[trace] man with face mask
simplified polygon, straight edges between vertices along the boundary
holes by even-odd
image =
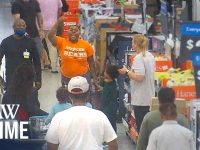
[[[37,49],[39,53],[41,61],[41,66],[43,70],[45,65],[49,65],[49,62],[46,51],[45,52],[42,42],[41,38],[42,39],[44,38],[43,21],[39,4],[36,0],[16,0],[12,5],[11,12],[13,16],[14,20],[21,18],[22,19],[25,21],[27,26],[26,31],[31,38],[33,38],[36,44]]]
[[[26,24],[24,20],[22,19],[16,19],[13,26],[14,30],[14,34],[8,37],[3,40],[0,46],[0,64],[4,55],[5,55],[5,61],[6,67],[5,65],[6,71],[6,90],[10,85],[12,78],[16,68],[20,65],[24,63],[28,63],[29,62],[34,64],[35,74],[35,85],[37,89],[39,89],[41,85],[41,68],[40,59],[34,40],[26,36]]]

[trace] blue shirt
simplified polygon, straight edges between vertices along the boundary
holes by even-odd
[[[50,123],[55,114],[59,112],[63,111],[72,107],[72,105],[71,104],[66,102],[67,103],[59,103],[59,102],[55,104],[51,109],[49,113],[49,115],[47,119],[47,122]]]

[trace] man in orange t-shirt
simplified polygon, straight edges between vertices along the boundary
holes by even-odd
[[[61,81],[63,86],[67,85],[69,81],[72,77],[79,76],[85,76],[89,83],[90,81],[90,72],[91,72],[95,86],[97,86],[97,80],[95,72],[95,68],[93,56],[94,55],[94,51],[91,45],[86,41],[80,38],[79,39],[80,32],[79,27],[75,25],[69,26],[68,33],[68,38],[64,38],[57,36],[56,35],[57,28],[63,23],[63,17],[60,17],[49,33],[49,39],[53,45],[57,47],[59,51],[61,59],[61,71],[62,77]]]

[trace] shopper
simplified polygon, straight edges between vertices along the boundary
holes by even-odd
[[[161,115],[161,119],[163,122],[161,126],[153,130],[150,136],[147,148],[147,150],[196,150],[194,137],[192,132],[188,129],[178,124],[176,120],[177,114],[176,109],[176,105],[173,103],[167,103],[165,104],[161,104],[159,108]]]
[[[14,20],[21,18],[21,19],[25,20],[25,21],[27,25],[26,31],[29,36],[34,39],[41,61],[41,67],[43,70],[45,65],[49,65],[48,57],[46,51],[44,50],[41,38],[44,38],[43,21],[39,4],[36,0],[16,0],[12,5],[11,11],[13,16]],[[39,31],[37,27],[37,25],[39,27]]]
[[[65,87],[60,87],[56,92],[56,96],[58,101],[51,109],[49,113],[49,115],[47,119],[47,123],[50,123],[52,119],[57,113],[70,108],[72,107],[71,103],[69,103],[68,91],[67,90]]]
[[[33,40],[25,35],[26,25],[25,21],[22,19],[17,19],[14,23],[13,27],[14,31],[14,34],[8,37],[3,40],[0,46],[0,62],[2,62],[2,58],[3,58],[5,54],[5,60],[6,64],[5,68],[6,80],[6,92],[7,90],[8,85],[9,86],[12,79],[12,77],[17,67],[22,64],[26,62],[30,62],[30,63],[34,64],[35,74],[35,85],[37,89],[40,89],[41,87],[41,71],[40,60],[39,55],[36,49],[36,46]]]
[[[45,42],[42,42],[48,45],[47,46],[47,54],[48,52],[50,57],[51,63],[51,72],[54,73],[58,73],[58,68],[59,60],[58,53],[56,47],[54,47],[51,43],[48,38],[48,34],[53,25],[56,23],[57,19],[61,16],[62,8],[62,4],[61,0],[37,0],[39,4],[41,9],[41,13],[43,18],[43,27],[45,34]]]
[[[79,38],[80,32],[79,26],[75,25],[69,26],[68,31],[68,37],[67,39],[57,36],[56,35],[57,28],[63,24],[64,17],[60,17],[49,33],[49,39],[53,45],[57,47],[58,48],[61,59],[61,71],[62,77],[61,81],[63,86],[67,85],[70,79],[75,76],[85,76],[90,83],[90,74],[92,74],[93,80],[96,86],[97,86],[97,79],[95,70],[94,59],[93,60],[94,51],[91,45],[86,41]]]
[[[109,150],[117,150],[117,139],[116,141],[117,136],[110,123],[106,116],[100,111],[89,108],[84,106],[86,101],[87,94],[89,90],[89,85],[86,78],[79,76],[71,78],[69,82],[68,87],[68,91],[70,95],[70,98],[74,107],[70,108],[55,115],[52,121],[48,130],[46,138],[48,143],[48,150],[64,150],[68,149],[75,150],[102,150],[102,145],[105,141],[108,144]]]
[[[133,37],[132,46],[134,50],[135,50],[137,54],[134,59],[131,69],[132,70],[128,70],[124,65],[122,69],[118,69],[121,74],[126,74],[131,80],[131,103],[133,106],[136,122],[138,132],[140,131],[140,127],[145,114],[149,112],[150,104],[151,106],[152,97],[154,96],[155,92],[154,81],[155,61],[154,57],[151,53],[147,51],[148,45],[148,40],[144,35],[138,34]]]
[[[30,116],[47,115],[47,113],[40,109],[39,101],[38,100],[38,96],[36,90],[33,86],[34,78],[34,69],[31,63],[23,63],[18,66],[13,74],[13,79],[12,77],[11,83],[8,88],[7,92],[4,97],[4,104],[20,104],[20,106],[17,113],[16,118],[19,121],[28,121]]]
[[[103,88],[102,97],[102,110],[104,113],[108,118],[112,126],[116,133],[117,129],[116,123],[117,117],[117,103],[118,93],[116,81],[115,79],[119,76],[118,67],[114,65],[108,65],[104,73],[104,79],[100,82],[100,86],[104,87]]]
[[[146,150],[150,134],[151,134],[152,130],[153,130],[158,127],[162,124],[161,118],[161,114],[160,114],[159,110],[155,110],[155,111],[150,112],[146,114],[143,120],[140,131],[138,138],[136,149],[137,150]],[[159,90],[158,95],[159,104],[162,105],[160,104],[170,103],[174,103],[175,101],[175,93],[173,89],[172,88],[164,87]],[[178,114],[177,118],[176,119],[179,124],[189,129],[189,124],[187,119],[182,114]]]

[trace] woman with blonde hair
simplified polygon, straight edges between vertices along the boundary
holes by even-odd
[[[151,104],[151,100],[155,93],[154,82],[155,61],[154,57],[151,53],[147,51],[148,47],[148,37],[147,39],[144,35],[138,34],[133,37],[132,44],[132,48],[136,51],[136,55],[132,64],[131,69],[132,70],[128,70],[124,65],[122,69],[119,69],[120,74],[126,74],[131,80],[131,105],[133,105],[137,128],[138,132],[139,132],[141,124],[145,115],[149,112],[150,104]]]

